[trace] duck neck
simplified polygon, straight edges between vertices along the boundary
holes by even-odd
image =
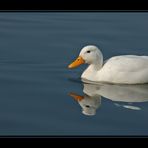
[[[100,64],[90,64],[88,67],[88,69],[90,69],[94,71],[99,71],[102,67],[102,65]]]
[[[90,64],[87,68],[83,73],[81,77],[84,79],[94,81],[96,77],[96,74],[99,72],[103,65],[103,57],[97,61],[94,63],[94,62]]]
[[[93,70],[96,71],[100,70],[102,68],[103,64],[103,57],[101,53],[98,55],[98,56],[97,60],[93,63],[91,63],[88,67],[88,68]]]

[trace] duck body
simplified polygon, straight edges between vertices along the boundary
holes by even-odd
[[[95,69],[94,66],[90,65],[83,73],[81,77],[82,79],[86,79],[92,81],[104,82],[111,83],[116,83],[129,84],[133,84],[148,83],[148,56],[144,56],[128,55],[124,55],[122,56],[116,56],[109,59],[103,66],[103,67],[98,70]]]
[[[94,82],[99,82],[123,84],[139,84],[148,83],[148,56],[128,55],[115,56],[109,59],[103,64],[103,56],[100,50],[95,46],[85,46],[81,51],[79,55],[79,57],[83,59],[83,64],[84,62],[88,64],[89,64],[88,68],[83,72],[81,76],[82,80],[86,79],[87,80]]]

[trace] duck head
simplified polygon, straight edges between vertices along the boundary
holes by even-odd
[[[85,63],[90,65],[92,64],[99,65],[97,64],[102,65],[103,63],[103,57],[101,52],[96,46],[92,45],[88,45],[81,49],[80,53],[77,59],[68,66],[68,68],[75,68],[79,66],[80,65]]]

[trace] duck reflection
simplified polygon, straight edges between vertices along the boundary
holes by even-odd
[[[100,107],[101,103],[101,96],[107,99],[109,99],[113,101],[115,101],[114,104],[119,107],[123,106],[122,107],[130,109],[138,110],[141,108],[134,106],[130,105],[135,102],[144,102],[148,101],[148,84],[140,85],[122,85],[104,84],[91,84],[83,83],[84,89],[83,87],[83,91],[84,95],[82,96],[72,92],[72,93],[68,94],[72,97],[79,103],[82,108],[82,113],[86,115],[90,115],[91,116],[96,114],[96,110]],[[128,103],[128,105],[122,105],[122,103]]]

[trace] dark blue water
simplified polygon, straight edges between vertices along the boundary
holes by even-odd
[[[72,13],[68,12],[30,13],[23,13],[19,12],[15,13],[5,13],[1,12],[0,15],[0,135],[148,135],[148,102],[137,102],[133,103],[114,101],[104,97],[101,98],[101,105],[97,110],[95,115],[89,116],[83,114],[80,104],[67,94],[74,92],[83,96],[84,94],[83,90],[84,86],[80,79],[81,74],[86,67],[85,65],[73,70],[69,70],[67,67],[78,55],[81,48],[86,45],[91,44],[97,45],[103,53],[105,60],[110,57],[116,55],[129,54],[148,55],[148,13],[100,13]],[[139,109],[134,109],[123,107],[124,104],[138,107]]]

